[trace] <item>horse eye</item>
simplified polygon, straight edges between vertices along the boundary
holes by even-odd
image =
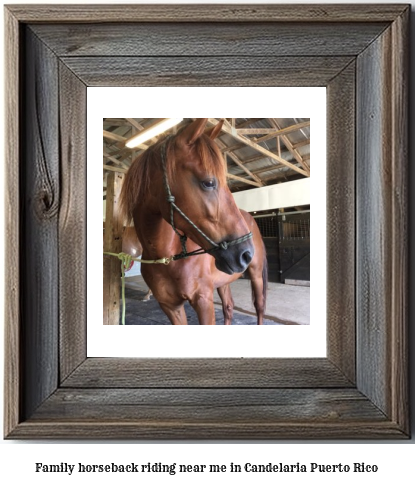
[[[216,188],[216,180],[213,178],[209,178],[211,179],[204,180],[202,183],[202,187],[207,190],[212,190]]]

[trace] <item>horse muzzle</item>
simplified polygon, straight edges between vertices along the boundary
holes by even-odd
[[[247,240],[249,241],[242,242],[233,246],[229,246],[226,250],[220,247],[211,250],[210,253],[215,259],[215,264],[218,270],[230,275],[237,273],[243,273],[247,268],[253,259],[255,251],[252,240]]]

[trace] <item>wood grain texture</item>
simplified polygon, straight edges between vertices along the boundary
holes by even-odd
[[[407,378],[406,374],[408,361],[407,354],[407,258],[407,110],[406,49],[405,36],[400,36],[400,42],[393,41],[393,36],[408,20],[403,16],[359,57],[357,66],[358,108],[357,130],[358,136],[357,169],[357,231],[359,238],[357,245],[357,282],[358,386],[383,412],[401,422],[403,429],[408,429],[406,412],[408,408]],[[366,350],[370,347],[372,352],[369,356]]]
[[[355,338],[355,244],[356,240],[355,225],[355,110],[355,63],[353,62],[334,79],[327,87],[327,126],[329,134],[327,148],[327,266],[327,345],[328,357],[351,381],[355,382],[356,373],[355,352],[356,343]]]
[[[259,55],[276,56],[356,56],[388,27],[388,23],[329,23],[323,24],[291,23],[198,23],[186,24],[182,23],[110,24],[78,24],[32,25],[32,29],[52,51],[61,57],[98,56],[114,56],[118,57],[131,56],[234,56],[255,57]]]
[[[19,178],[20,164],[20,149],[19,136],[20,132],[19,107],[19,86],[20,82],[19,63],[20,56],[19,33],[19,26],[17,20],[5,9],[5,48],[8,54],[5,60],[5,92],[9,95],[5,97],[6,127],[5,139],[7,143],[5,147],[5,229],[6,238],[5,287],[6,292],[5,301],[5,369],[4,394],[5,401],[4,414],[4,434],[6,435],[18,425],[20,418],[19,407],[22,401],[21,396],[22,383],[20,363],[20,359],[22,352],[20,346],[20,326],[21,320],[20,297],[20,280],[22,271],[20,267],[20,228],[18,224],[20,220],[20,182]]]
[[[23,163],[21,167],[22,189],[22,250],[20,256],[24,277],[21,284],[22,333],[24,388],[24,415],[29,416],[58,386],[58,344],[59,300],[57,278],[59,270],[58,241],[58,216],[60,201],[60,185],[59,108],[58,59],[32,33],[26,32],[25,77],[31,82],[25,84],[24,141]]]
[[[85,164],[86,156],[86,118],[84,110],[86,103],[86,86],[60,62],[59,67],[59,110],[60,123],[59,130],[61,154],[60,158],[61,184],[58,228],[59,264],[59,341],[60,355],[59,372],[61,381],[73,371],[86,356],[86,266],[84,260],[86,252],[86,168]]]
[[[224,358],[216,359],[156,359],[124,358],[89,358],[61,385],[67,388],[96,387],[101,388],[170,388],[212,388],[216,387],[237,388],[261,387],[266,388],[287,388],[291,387],[310,388],[333,387],[349,387],[353,385],[337,367],[333,366],[327,359],[228,359]]]
[[[352,61],[353,57],[266,57],[262,56],[252,57],[235,56],[230,59],[222,57],[97,57],[62,57],[63,62],[79,77],[89,86],[213,86],[281,86],[324,86]]]
[[[72,22],[81,23],[96,22],[100,23],[119,22],[123,23],[136,22],[252,22],[340,22],[392,22],[407,9],[407,5],[402,4],[324,5],[267,5],[215,5],[213,9],[211,5],[93,5],[60,5],[39,5],[34,6],[22,5],[10,5],[6,8],[21,22],[34,23],[57,23]]]
[[[409,167],[401,162],[409,162],[409,129],[408,125],[409,117],[409,52],[408,27],[410,20],[410,11],[406,10],[391,26],[392,57],[391,64],[392,115],[391,136],[391,160],[394,170],[392,174],[392,233],[392,280],[391,284],[392,298],[392,313],[393,321],[391,337],[391,419],[403,426],[403,430],[409,432],[409,393],[408,389],[409,351],[409,309],[408,297],[409,275],[408,185]]]
[[[406,438],[395,423],[388,421],[364,421],[346,422],[342,424],[317,421],[288,423],[284,421],[278,422],[261,423],[254,419],[250,422],[233,423],[223,422],[208,422],[201,424],[189,420],[176,422],[168,421],[156,423],[150,419],[142,422],[116,422],[104,420],[98,421],[63,422],[39,421],[28,421],[21,424],[11,433],[9,439],[75,439],[100,440],[104,439],[121,440],[212,440],[286,440],[337,440],[341,439],[358,440],[402,440]]]
[[[386,417],[366,398],[354,388],[330,389],[255,389],[198,388],[194,389],[131,389],[70,389],[64,388],[45,401],[31,418],[37,421],[87,421],[94,418],[100,418],[113,421],[129,421],[139,422],[152,420],[156,423],[171,422],[187,422],[191,420],[193,424],[217,423],[222,422],[232,424],[255,422],[262,424],[269,424],[273,422],[301,423],[314,421],[318,418],[320,422],[340,425],[352,421],[387,421]]]
[[[385,262],[386,269],[378,261],[379,256],[384,254],[385,245],[387,252],[390,235],[387,220],[391,208],[387,206],[390,199],[390,184],[385,185],[384,178],[390,178],[390,161],[386,162],[382,153],[382,139],[389,136],[382,133],[384,117],[390,117],[390,112],[386,114],[379,110],[379,100],[383,100],[385,95],[384,86],[387,82],[382,75],[384,69],[382,51],[382,41],[378,41],[370,46],[358,59],[357,70],[357,81],[359,85],[357,95],[357,172],[359,176],[357,183],[357,233],[360,237],[357,246],[357,333],[359,337],[357,353],[358,371],[358,386],[368,395],[386,412],[388,408],[388,399],[384,397],[387,381],[386,361],[387,357],[387,343],[391,340],[387,335],[387,319],[390,315],[390,299],[385,292],[388,287],[387,281],[390,277],[390,262]],[[376,353],[373,357],[367,357],[364,346],[370,342]],[[375,216],[375,225],[371,225]]]

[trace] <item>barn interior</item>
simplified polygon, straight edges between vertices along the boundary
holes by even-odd
[[[266,324],[310,324],[310,118],[210,118],[207,124],[214,125],[223,120],[222,131],[215,140],[226,162],[228,185],[238,206],[251,213],[257,223],[266,247],[269,273]],[[148,147],[167,134],[177,132],[181,127],[195,119],[182,119],[180,123],[133,147],[128,147],[128,143],[141,134],[146,134],[164,119],[134,118],[103,118],[103,156],[104,250],[110,251],[117,200],[117,180],[119,186],[130,165]],[[125,272],[126,324],[160,324],[169,323],[153,297],[147,299],[148,288],[140,274],[140,262],[136,262]],[[249,281],[244,276],[231,285],[235,303],[234,324],[256,324],[255,311],[251,302],[251,291]],[[215,294],[216,323],[223,323],[220,298]],[[198,323],[190,306],[185,310],[189,323]],[[121,305],[119,301],[107,317],[119,316]],[[111,258],[104,258],[104,268],[110,265]],[[118,271],[118,290],[114,293],[120,295],[120,277]],[[104,307],[114,305],[104,299]],[[104,289],[110,285],[104,282]]]

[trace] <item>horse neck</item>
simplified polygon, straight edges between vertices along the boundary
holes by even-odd
[[[141,205],[134,217],[134,223],[137,234],[143,248],[143,259],[158,259],[164,257],[169,257],[182,252],[182,248],[179,237],[175,232],[172,227],[162,216],[160,212],[155,212],[151,209],[146,207],[145,205]],[[198,245],[189,239],[186,243],[187,250],[190,252],[200,248]]]
[[[162,217],[160,213],[154,213],[149,211],[142,205],[134,217],[134,223],[137,234],[143,248],[143,259],[157,259],[163,257],[167,257],[181,251],[177,248],[176,235],[171,227]]]

